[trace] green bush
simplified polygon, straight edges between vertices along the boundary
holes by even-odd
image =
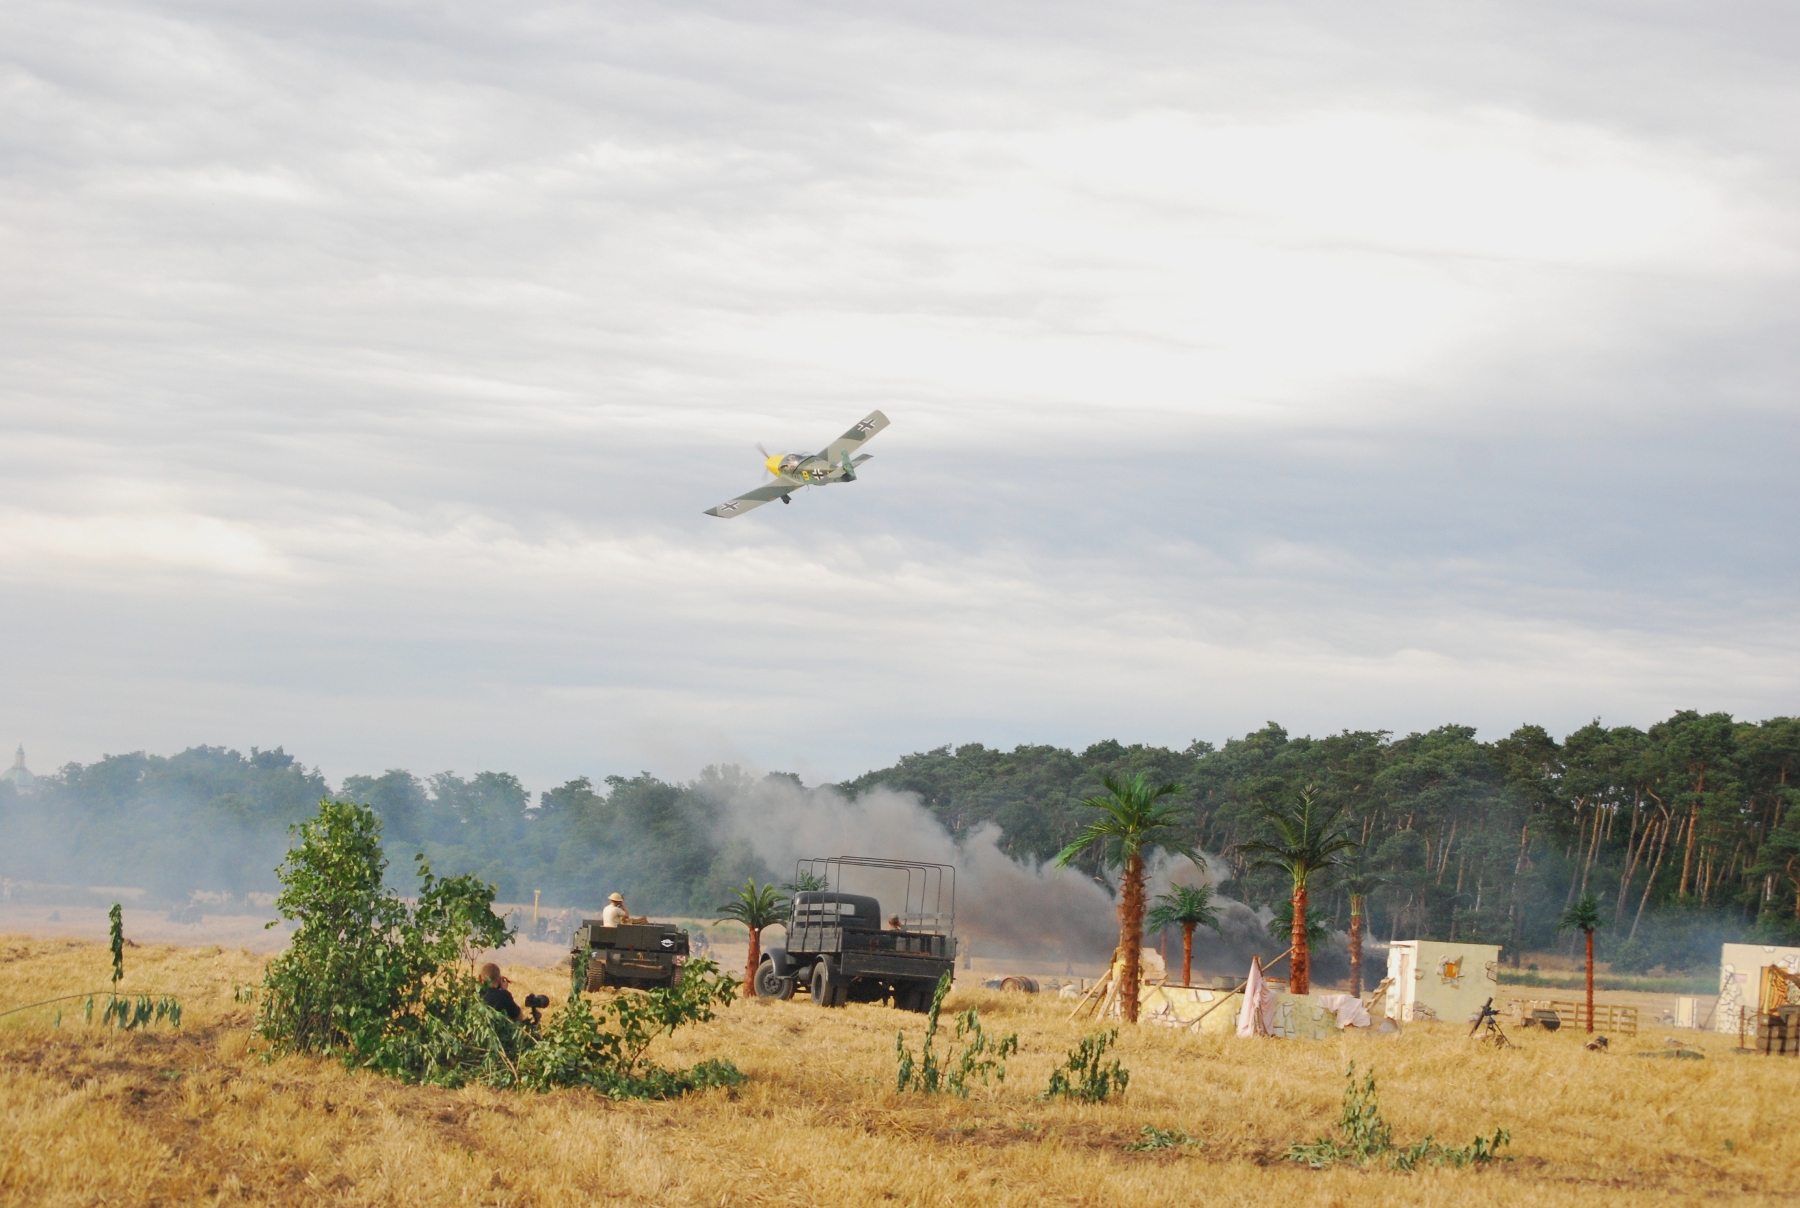
[[[316,816],[294,828],[295,843],[276,872],[284,888],[276,907],[298,926],[287,951],[270,963],[263,982],[256,1032],[280,1051],[338,1055],[348,1066],[374,1069],[406,1081],[451,1086],[473,1083],[538,1090],[582,1085],[616,1097],[662,1097],[709,1085],[733,1085],[743,1079],[728,1062],[705,1063],[688,1072],[659,1070],[643,1056],[650,1042],[683,1024],[711,1020],[713,1004],[728,1001],[737,985],[710,961],[689,961],[675,987],[618,997],[598,1010],[577,992],[540,1030],[520,1026],[483,1003],[472,968],[476,950],[503,946],[512,933],[492,910],[495,888],[471,876],[437,878],[418,856],[419,894],[412,906],[385,888],[380,822],[368,806],[325,799]]]
[[[897,1062],[896,1091],[916,1091],[931,1094],[945,1091],[967,1099],[974,1081],[986,1085],[990,1076],[1002,1084],[1005,1077],[1004,1059],[1017,1051],[1019,1041],[1016,1033],[996,1041],[985,1033],[976,1008],[968,1009],[957,1017],[953,1036],[965,1045],[955,1058],[941,1063],[934,1047],[942,1004],[951,986],[952,976],[948,971],[939,979],[928,1013],[926,1031],[920,1054],[916,1059],[906,1042],[904,1032],[897,1032],[895,1046]]]
[[[1291,1146],[1284,1157],[1321,1169],[1342,1161],[1361,1166],[1384,1156],[1392,1169],[1410,1171],[1422,1165],[1459,1167],[1495,1161],[1498,1149],[1510,1142],[1510,1134],[1501,1128],[1490,1137],[1478,1135],[1469,1147],[1457,1148],[1438,1145],[1430,1134],[1411,1147],[1395,1147],[1391,1126],[1381,1117],[1372,1070],[1359,1087],[1355,1078],[1355,1063],[1351,1062],[1347,1071],[1347,1083],[1339,1124],[1340,1137]]]
[[[1084,1038],[1068,1054],[1062,1066],[1053,1071],[1047,1089],[1040,1097],[1046,1099],[1065,1097],[1092,1103],[1101,1102],[1114,1095],[1123,1095],[1129,1082],[1129,1073],[1116,1058],[1108,1064],[1103,1057],[1118,1037],[1118,1029],[1114,1028],[1092,1034]]]

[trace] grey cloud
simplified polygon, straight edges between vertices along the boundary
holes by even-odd
[[[0,595],[14,652],[0,722],[57,760],[143,746],[285,744],[336,774],[389,766],[509,766],[540,781],[640,765],[678,776],[721,754],[846,776],[939,741],[1217,740],[1277,716],[1296,728],[1647,721],[1677,706],[1789,712],[1795,676],[1792,450],[1793,294],[1792,21],[1673,4],[1626,19],[1608,6],[1138,6],[915,6],[887,15],[814,6],[21,5],[0,12],[1,406]],[[1466,133],[1496,110],[1546,139],[1595,140],[1652,183],[1711,181],[1725,214],[1642,261],[1418,249],[1386,232],[1209,212],[1208,181],[1131,185],[1029,155],[1030,141],[1160,113],[1208,127],[1371,112]],[[811,448],[875,405],[895,416],[863,483],[721,525],[696,513],[756,480],[754,443]],[[1216,260],[1179,274],[1158,260],[1217,236],[1266,255],[1243,288],[1293,258],[1324,270],[1290,293],[1181,310]],[[1334,323],[1366,325],[1376,343],[1435,316],[1422,296],[1474,308],[1456,339],[1328,373]],[[1292,338],[1269,338],[1268,378],[1218,384],[1259,357],[1232,350],[1294,309]],[[1297,314],[1351,269],[1397,292]]]

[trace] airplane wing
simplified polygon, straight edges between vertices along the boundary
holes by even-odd
[[[707,509],[703,514],[726,518],[731,518],[789,494],[801,487],[802,483],[777,480],[745,493],[712,509]]]
[[[834,467],[841,465],[846,452],[854,452],[866,441],[889,425],[889,420],[881,411],[875,410],[831,444],[818,455]]]

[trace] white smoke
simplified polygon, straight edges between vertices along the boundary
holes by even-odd
[[[725,798],[727,823],[784,881],[792,876],[798,859],[834,856],[869,856],[945,864],[956,869],[956,931],[984,957],[1091,964],[1107,961],[1117,943],[1119,925],[1113,892],[1081,872],[1009,857],[1000,847],[1001,830],[986,822],[956,840],[915,794],[879,786],[851,800],[831,785],[809,790],[782,776],[755,780],[729,776]],[[1195,936],[1195,966],[1213,972],[1242,974],[1254,952],[1267,960],[1285,947],[1267,934],[1270,911],[1216,896],[1221,934],[1202,928]],[[1150,893],[1165,892],[1171,884],[1216,884],[1219,878],[1212,860],[1193,861],[1160,853],[1150,863]],[[883,909],[899,908],[884,896]]]

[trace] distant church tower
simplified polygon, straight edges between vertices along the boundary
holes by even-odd
[[[36,777],[26,767],[24,750],[22,744],[17,749],[14,762],[11,768],[0,777],[12,783],[16,789],[28,789],[34,786]]]

